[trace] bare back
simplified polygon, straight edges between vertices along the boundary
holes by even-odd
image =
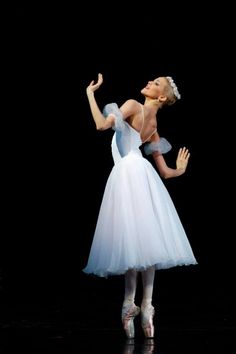
[[[147,108],[140,103],[136,101],[132,100],[130,100],[121,107],[124,117],[127,121],[134,129],[140,133],[140,136],[143,143],[148,141],[151,137],[157,131],[157,127],[156,116],[152,114],[147,109]],[[132,104],[132,112],[135,112],[127,116],[124,113],[126,109],[125,105],[127,104],[128,106],[129,101],[133,101],[129,104]],[[127,109],[127,113],[129,110]]]

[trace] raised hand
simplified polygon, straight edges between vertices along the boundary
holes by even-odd
[[[98,77],[97,83],[94,83],[94,80],[92,80],[86,89],[87,95],[88,95],[93,92],[97,90],[101,85],[103,82],[103,77],[101,73],[100,74],[99,72]]]
[[[180,148],[178,154],[176,162],[176,168],[179,170],[183,170],[183,174],[184,173],[187,167],[190,155],[189,150],[187,148],[183,147],[184,148]]]

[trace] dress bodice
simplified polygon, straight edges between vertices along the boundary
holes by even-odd
[[[136,153],[141,154],[141,152],[139,148],[142,144],[140,133],[133,128],[126,122],[124,122],[124,126],[122,131],[115,131],[115,132],[112,139],[112,153],[113,159],[115,163],[119,161],[119,160],[127,155],[132,152]]]
[[[113,129],[115,132],[112,139],[112,154],[114,162],[115,163],[132,152],[137,154],[142,155],[140,147],[143,143],[141,137],[141,133],[132,127],[128,122],[124,120],[121,112],[116,103],[110,103],[105,106],[103,112],[104,116],[112,115],[115,119],[115,123]],[[171,149],[171,145],[165,138],[161,137],[159,142],[152,142],[145,145],[144,152],[148,155],[155,151],[158,151],[163,154],[167,152]],[[144,122],[144,116],[143,107],[141,104],[142,112],[143,124]],[[151,135],[156,132],[156,128],[155,131]]]
[[[115,117],[115,124],[113,128],[115,131],[113,136],[111,145],[112,149],[112,153],[113,159],[116,164],[119,160],[127,155],[131,152],[135,152],[136,153],[141,154],[139,147],[143,144],[140,136],[140,132],[136,131],[129,123],[123,120],[122,114],[118,107],[116,103],[112,103],[106,105],[103,112],[105,116],[112,115]]]

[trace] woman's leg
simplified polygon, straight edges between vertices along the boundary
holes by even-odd
[[[143,306],[147,306],[145,305],[151,304],[152,300],[153,292],[154,281],[155,275],[155,266],[151,267],[142,272],[143,291],[142,307]]]
[[[155,267],[153,266],[142,272],[143,291],[143,295],[141,307],[141,321],[145,336],[148,337],[154,337],[154,328],[153,324],[154,308],[152,305],[153,288],[154,284],[155,272]]]
[[[125,291],[123,304],[122,309],[122,321],[124,329],[128,338],[133,338],[135,333],[134,332],[134,324],[133,322],[135,317],[139,314],[140,310],[140,308],[134,304],[135,299],[137,284],[137,271],[131,269],[126,272],[125,277]]]
[[[124,304],[129,303],[134,303],[136,293],[137,283],[137,274],[138,274],[136,270],[130,269],[125,274],[125,289],[124,300]]]

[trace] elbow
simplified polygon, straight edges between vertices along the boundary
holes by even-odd
[[[102,125],[96,125],[96,130],[101,131],[105,130],[104,129],[104,126]]]
[[[103,123],[96,124],[96,129],[99,131],[103,131],[109,129],[111,127],[111,123],[110,125],[109,122],[106,121]]]
[[[163,172],[159,174],[161,175],[160,176],[164,179],[168,179],[170,177],[167,173]]]
[[[160,175],[163,179],[167,179],[172,177],[171,173],[167,170],[162,170],[161,172],[160,170]]]

